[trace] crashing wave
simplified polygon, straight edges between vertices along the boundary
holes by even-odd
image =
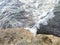
[[[59,0],[0,0],[0,29],[12,28],[16,28],[14,27],[18,28],[16,27],[24,28],[30,31],[34,34],[36,34],[37,30],[40,26],[40,24],[46,25],[49,23],[47,23],[49,19],[52,19],[55,15],[53,13],[54,8],[56,4],[57,4]]]

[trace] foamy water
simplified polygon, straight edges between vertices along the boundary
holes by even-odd
[[[53,11],[56,4],[58,4],[59,0],[44,0],[44,3],[41,2],[42,6],[41,6],[41,10],[37,9],[37,11],[33,14],[37,18],[35,20],[36,21],[35,25],[32,28],[27,27],[26,29],[30,30],[33,34],[36,34],[38,28],[39,29],[40,28],[40,24],[43,24],[43,25],[48,25],[48,21],[49,21],[49,19],[53,19],[56,16],[53,14]],[[40,2],[41,0],[39,1],[39,0],[36,1],[37,2],[36,5],[35,5],[36,7],[40,4],[37,3]],[[42,12],[42,13],[39,13]],[[47,1],[45,2],[45,1]],[[43,0],[42,1],[43,1]],[[38,1],[38,2],[37,2]],[[37,6],[36,6],[37,5]]]
[[[49,20],[50,19],[54,19],[52,18],[56,16],[53,14],[53,12],[55,5],[57,5],[59,1],[60,0],[0,0],[0,29],[13,28],[15,28],[19,27],[20,28],[24,28],[30,31],[35,35],[37,31],[38,28],[39,30],[40,24],[47,25],[49,24],[47,23]]]

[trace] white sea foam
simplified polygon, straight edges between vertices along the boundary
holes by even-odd
[[[50,19],[52,19],[55,15],[54,16],[53,12],[55,5],[60,1],[58,0],[0,0],[0,29],[4,28],[2,29],[10,28],[14,28],[19,27],[20,28],[24,28],[30,31],[35,35],[37,31],[37,28],[40,28],[40,24],[47,25],[48,25],[49,18]]]
[[[48,20],[51,19],[56,16],[53,14],[53,11],[56,4],[58,4],[59,0],[44,0],[44,3],[42,3],[43,5],[42,5],[42,10],[37,9],[37,12],[35,12],[34,16],[36,16],[37,17],[35,21],[36,21],[35,25],[32,28],[26,27],[27,30],[30,30],[35,35],[37,31],[37,27],[38,29],[40,28],[40,24],[43,24],[43,25],[48,25]],[[38,14],[38,12],[41,12],[42,11],[42,13],[39,14],[39,16],[37,14]],[[36,0],[39,1],[39,0]],[[36,3],[35,6],[36,6]],[[47,1],[45,2],[45,1]],[[39,4],[37,3],[39,5]],[[50,5],[48,6],[48,5]],[[37,15],[37,16],[36,15]]]

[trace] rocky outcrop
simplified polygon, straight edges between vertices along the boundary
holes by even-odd
[[[24,29],[20,28],[14,28],[12,29],[0,30],[0,45],[60,45],[60,37],[52,36],[54,35],[49,35],[39,34],[35,36],[33,35],[28,31]]]
[[[48,21],[48,25],[41,25],[41,26],[37,33],[40,34],[38,33],[47,34],[52,34],[56,36],[60,36],[60,1],[56,6],[54,10],[54,13],[55,17],[51,20]]]

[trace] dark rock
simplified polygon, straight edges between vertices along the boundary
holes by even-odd
[[[54,11],[55,17],[53,19],[48,21],[48,25],[41,25],[40,29],[38,31],[37,33],[40,34],[41,33],[41,34],[52,34],[60,37],[60,11],[59,11],[60,10],[60,5],[58,6],[59,8],[55,7]],[[60,4],[60,3],[59,3]]]

